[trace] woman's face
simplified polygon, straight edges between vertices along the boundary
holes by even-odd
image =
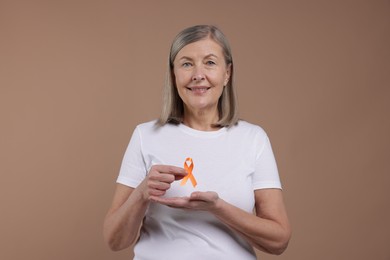
[[[215,113],[218,115],[218,101],[222,93],[224,86],[228,83],[230,76],[230,66],[227,66],[221,46],[211,39],[207,38],[184,46],[178,53],[174,61],[174,69],[175,81],[178,92],[185,106],[185,112],[198,113],[198,112]]]

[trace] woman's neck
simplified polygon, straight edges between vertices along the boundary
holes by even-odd
[[[218,112],[212,113],[207,113],[200,111],[195,112],[191,111],[185,110],[183,121],[183,124],[191,128],[202,131],[214,131],[220,129],[220,127],[216,127],[215,125],[218,121],[219,119]]]

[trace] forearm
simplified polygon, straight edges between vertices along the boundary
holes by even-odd
[[[131,194],[128,198],[118,209],[108,212],[105,220],[104,227],[104,236],[106,241],[111,249],[117,251],[126,248],[131,245],[135,242],[138,236],[139,229],[141,225],[146,211],[149,203],[144,197],[137,187]]]
[[[155,165],[151,167],[147,176],[136,189],[120,184],[118,184],[114,197],[112,205],[106,217],[104,224],[104,236],[107,243],[112,250],[121,250],[131,245],[137,240],[139,229],[141,226],[148,206],[152,197],[158,197],[163,196],[173,181],[183,178],[187,173],[183,168],[167,165]]]
[[[262,251],[273,254],[281,254],[286,249],[290,236],[289,226],[281,224],[274,220],[263,218],[247,212],[228,203],[221,199],[219,199],[217,206],[212,212],[214,215],[233,230],[239,234],[253,246]]]

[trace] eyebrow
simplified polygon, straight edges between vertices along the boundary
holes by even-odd
[[[218,56],[212,53],[207,55],[203,58],[206,59],[212,57],[219,58]],[[180,60],[193,60],[193,59],[187,56],[184,56],[179,59]]]
[[[206,58],[215,57],[216,58],[220,58],[216,55],[211,53],[212,54],[210,54],[204,57]]]

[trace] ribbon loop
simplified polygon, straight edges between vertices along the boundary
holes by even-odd
[[[189,178],[194,188],[197,184],[197,183],[193,174],[192,173],[193,167],[194,169],[194,164],[192,158],[189,157],[185,159],[184,166],[185,171],[186,169],[187,174],[182,180],[180,184],[182,186],[184,186],[188,180]]]

